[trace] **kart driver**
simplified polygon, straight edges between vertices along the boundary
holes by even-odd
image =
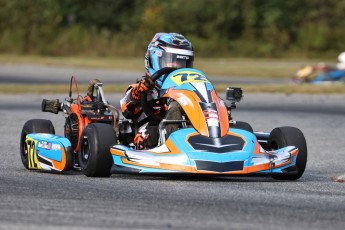
[[[173,33],[157,33],[148,46],[145,57],[145,65],[146,71],[145,76],[137,80],[136,84],[129,85],[126,91],[126,94],[120,102],[123,115],[128,119],[132,119],[136,125],[136,134],[134,138],[134,143],[137,149],[147,149],[155,147],[157,145],[158,137],[158,122],[145,114],[141,106],[141,96],[143,92],[148,92],[148,97],[157,98],[158,93],[155,85],[161,86],[162,77],[154,83],[150,77],[157,71],[165,67],[184,68],[189,68],[193,67],[194,56],[192,44],[181,34]],[[152,109],[154,114],[170,120],[177,120],[181,119],[182,114],[178,103],[174,101],[169,101],[165,104],[155,104]],[[167,136],[179,126],[175,124],[170,124],[165,127],[166,135]]]

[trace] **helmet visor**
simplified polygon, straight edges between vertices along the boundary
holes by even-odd
[[[160,68],[168,67],[181,68],[192,68],[193,66],[193,59],[194,61],[193,51],[180,49],[170,48],[166,48],[162,55],[160,59]]]

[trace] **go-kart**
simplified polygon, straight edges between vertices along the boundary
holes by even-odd
[[[30,120],[24,126],[21,138],[21,155],[24,166],[29,169],[37,169],[59,171],[65,171],[73,169],[79,169],[88,177],[104,177],[109,176],[113,173],[159,173],[178,174],[185,173],[189,174],[230,175],[258,175],[271,176],[276,179],[287,180],[295,180],[301,177],[305,170],[307,159],[307,145],[303,134],[299,129],[292,127],[281,127],[273,129],[270,133],[264,132],[254,132],[249,123],[232,120],[232,111],[243,97],[241,88],[227,88],[226,99],[230,101],[230,105],[226,104],[217,94],[213,86],[203,72],[190,68],[177,69],[173,68],[163,68],[150,77],[154,81],[161,80],[157,95],[149,97],[144,93],[141,100],[141,104],[145,114],[158,122],[158,144],[154,148],[141,150],[135,148],[132,142],[135,132],[136,122],[122,118],[117,120],[116,110],[107,103],[100,83],[95,84],[96,95],[91,103],[97,104],[101,109],[93,108],[92,113],[95,118],[90,117],[90,111],[85,110],[82,100],[72,100],[70,94],[65,103],[60,103],[56,100],[48,101],[43,101],[41,110],[56,113],[63,110],[66,114],[65,137],[55,135],[52,123],[46,120]],[[151,111],[152,105],[159,103],[166,103],[170,101],[176,102],[182,112],[180,119],[171,120],[156,115]],[[171,124],[175,124],[176,129],[169,133],[165,128]]]
[[[291,82],[299,84],[309,83],[317,85],[324,84],[338,84],[345,83],[345,70],[341,70],[327,65],[323,63],[320,63],[318,68],[316,65],[307,65],[300,68],[291,79]],[[320,69],[320,71],[317,70]]]

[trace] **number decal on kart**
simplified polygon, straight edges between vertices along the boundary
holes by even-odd
[[[185,72],[180,72],[171,77],[171,78],[174,82],[176,84],[179,86],[186,83],[203,82],[209,82],[207,78],[203,75],[197,72],[187,71]]]
[[[38,163],[37,152],[36,147],[37,141],[32,139],[26,139],[27,152],[28,156],[28,167],[31,169],[41,169],[39,162]]]

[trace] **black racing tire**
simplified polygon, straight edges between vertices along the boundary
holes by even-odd
[[[81,169],[84,175],[88,177],[109,177],[111,174],[111,169],[113,162],[112,157],[110,153],[110,147],[115,144],[116,144],[117,140],[115,132],[111,125],[99,123],[94,123],[85,127],[81,136],[78,153],[78,158]]]
[[[50,120],[40,119],[31,119],[33,120],[28,120],[24,125],[21,133],[20,146],[20,152],[21,160],[25,168],[28,169],[28,158],[27,147],[25,143],[26,137],[28,134],[33,133],[44,133],[55,134],[55,130],[53,125],[51,121]]]
[[[302,132],[298,128],[292,127],[280,127],[272,130],[268,139],[267,145],[269,150],[276,150],[288,146],[296,146],[299,150],[299,152],[296,161],[296,166],[297,174],[295,171],[294,173],[288,172],[280,174],[273,174],[272,177],[279,180],[296,180],[300,178],[303,174],[305,170],[307,162],[307,146],[305,138]]]
[[[236,123],[230,124],[230,127],[244,130],[248,131],[252,133],[253,133],[253,129],[251,125],[249,123],[241,121],[236,121]]]

